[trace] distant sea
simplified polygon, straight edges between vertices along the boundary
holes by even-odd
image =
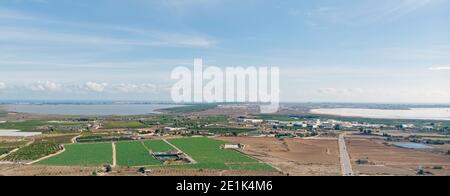
[[[151,114],[160,113],[156,110],[176,107],[180,107],[182,105],[168,104],[144,103],[123,103],[125,102],[115,103],[111,102],[99,103],[91,102],[93,103],[82,103],[76,102],[78,103],[20,103],[8,104],[0,105],[0,109],[12,112],[28,113],[33,114],[65,115],[99,116],[116,115],[136,115]]]

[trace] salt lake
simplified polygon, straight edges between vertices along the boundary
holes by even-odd
[[[311,113],[315,114],[340,116],[351,117],[375,118],[378,119],[404,119],[427,120],[441,120],[450,121],[450,108],[412,108],[408,110],[371,109],[353,108],[332,108],[330,109],[315,109],[311,110]]]

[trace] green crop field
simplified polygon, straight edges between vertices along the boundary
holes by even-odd
[[[0,124],[0,129],[12,129],[19,130],[27,132],[28,131],[32,131],[38,127],[43,126],[48,126],[57,127],[55,128],[62,126],[78,126],[85,125],[85,123],[79,122],[67,122],[61,123],[49,122],[45,120],[28,120],[30,121],[12,122],[8,122]]]
[[[254,159],[235,151],[231,150],[220,149],[220,146],[224,144],[224,142],[210,139],[206,138],[188,138],[184,139],[176,139],[168,141],[173,144],[179,148],[190,156],[199,163],[191,165],[184,165],[180,167],[196,168],[203,169],[212,169],[235,170],[255,170],[272,171],[276,171],[272,167],[266,164],[261,163]]]
[[[140,128],[145,128],[146,126],[146,125],[140,122],[134,121],[108,121],[110,122],[106,122],[103,127],[105,129],[114,129],[129,128],[133,129]]]
[[[144,166],[159,165],[162,163],[158,160],[157,160],[150,155],[149,149],[147,149],[145,145],[141,142],[121,142],[116,144],[116,148],[117,164],[121,166]]]
[[[21,141],[5,142],[0,142],[0,156],[6,154],[15,149],[23,146],[26,145],[27,141],[25,140]]]
[[[6,154],[13,150],[15,148],[0,148],[0,155]]]
[[[172,146],[161,140],[138,141],[128,142],[120,142],[116,143],[116,152],[117,164],[120,166],[128,166],[132,167],[139,166],[166,167],[183,168],[206,169],[235,170],[272,171],[277,171],[269,165],[260,162],[250,157],[233,150],[226,150],[220,148],[225,142],[206,138],[186,138],[184,139],[175,139],[168,141],[196,160],[197,164],[191,164],[164,166],[161,162],[150,155],[150,151],[157,152],[166,152],[175,150]],[[97,166],[112,163],[112,147],[111,143],[94,143],[92,144],[71,144],[65,146],[65,152],[54,157],[39,162],[39,164],[48,165],[62,165]]]
[[[65,152],[61,154],[42,161],[37,164],[50,165],[59,165],[64,166],[68,165],[91,166],[98,166],[106,164],[112,164],[112,143],[97,143],[93,144],[73,144],[65,146]]]
[[[166,152],[172,151],[176,150],[171,147],[173,146],[171,146],[165,142],[161,140],[151,140],[149,141],[145,141],[143,142],[146,147],[150,150],[154,152]]]
[[[7,156],[2,159],[4,161],[30,161],[39,159],[48,155],[53,154],[61,150],[61,147],[57,144],[49,142],[36,142],[32,144],[31,145],[20,148],[19,150]]]
[[[22,140],[20,141],[4,142],[0,142],[0,148],[16,148],[26,145],[27,142],[28,144],[28,141],[26,140]]]

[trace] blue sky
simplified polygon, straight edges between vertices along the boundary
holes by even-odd
[[[307,0],[126,0],[1,0],[0,8],[0,99],[97,99],[164,100],[169,99],[169,90],[174,81],[169,80],[172,69],[177,66],[191,66],[194,58],[202,57],[206,65],[221,66],[279,66],[281,71],[281,101],[291,101],[382,102],[450,102],[450,1],[446,0]]]

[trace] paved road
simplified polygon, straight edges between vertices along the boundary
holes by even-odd
[[[351,161],[348,152],[346,145],[345,138],[345,134],[341,134],[339,137],[339,141],[340,157],[341,166],[342,174],[345,176],[353,176],[354,174],[352,167]]]

